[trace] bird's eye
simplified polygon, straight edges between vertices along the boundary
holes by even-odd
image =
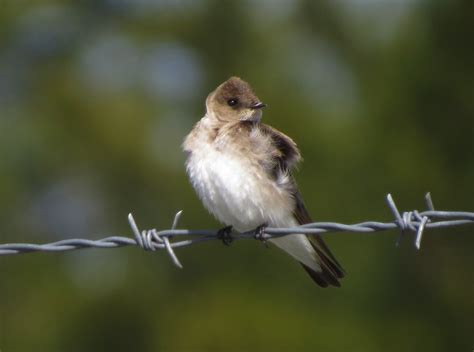
[[[229,99],[227,102],[228,105],[230,106],[234,106],[238,103],[238,99]]]

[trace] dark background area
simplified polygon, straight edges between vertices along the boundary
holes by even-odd
[[[96,239],[111,235],[131,236],[126,214],[133,212],[140,227],[168,229],[177,210],[184,209],[180,228],[214,228],[221,227],[204,209],[186,179],[181,141],[204,112],[205,96],[229,76],[237,75],[250,82],[261,99],[270,106],[264,112],[263,121],[289,134],[299,145],[305,160],[296,176],[310,212],[316,220],[352,223],[368,220],[391,221],[392,216],[383,199],[390,191],[401,210],[424,209],[423,195],[430,190],[437,209],[473,211],[474,149],[474,10],[472,1],[375,0],[299,1],[248,0],[239,2],[210,0],[181,0],[24,1],[2,0],[0,4],[0,242],[44,242],[76,237]],[[332,234],[324,236],[348,274],[341,289],[321,289],[315,286],[296,262],[274,247],[267,249],[256,241],[240,241],[227,248],[215,241],[177,250],[185,269],[175,269],[165,252],[149,253],[136,248],[31,254],[0,258],[0,351],[216,351],[220,350],[375,351],[471,351],[474,347],[473,227],[426,231],[420,252],[415,250],[411,234],[396,248],[397,231],[374,234]]]

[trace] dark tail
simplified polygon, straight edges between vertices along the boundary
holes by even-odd
[[[317,271],[301,263],[306,271],[317,284],[322,287],[328,287],[329,285],[339,287],[341,286],[339,279],[342,279],[345,275],[343,268],[338,262],[327,246],[319,235],[307,235],[309,240],[316,253],[316,259],[322,271]],[[296,203],[294,214],[295,218],[300,225],[306,224],[312,222],[311,218],[304,204],[301,194],[296,189],[293,195],[295,199]]]
[[[316,252],[316,259],[322,271],[317,271],[301,263],[303,267],[316,284],[322,287],[328,287],[329,285],[337,287],[341,286],[339,279],[342,279],[345,275],[343,268],[337,261],[327,246],[319,235],[311,235],[307,237]]]

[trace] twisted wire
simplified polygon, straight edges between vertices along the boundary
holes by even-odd
[[[256,235],[256,231],[252,231],[231,234],[232,240],[247,239],[258,239],[264,241],[278,237],[295,234],[315,234],[339,232],[366,233],[385,231],[395,229],[400,229],[401,233],[397,241],[397,246],[406,232],[412,232],[416,234],[414,243],[416,248],[420,250],[423,233],[426,229],[450,227],[474,223],[474,212],[456,211],[443,211],[435,210],[429,193],[424,197],[428,210],[420,212],[416,210],[400,213],[391,195],[387,194],[387,203],[395,219],[391,222],[367,221],[355,224],[344,224],[333,222],[316,222],[296,227],[282,228],[265,227],[263,232]],[[114,248],[128,246],[137,246],[149,251],[166,250],[175,265],[182,269],[182,266],[173,249],[208,241],[222,239],[219,230],[197,230],[177,229],[178,222],[183,212],[179,211],[174,218],[171,229],[159,231],[155,229],[144,230],[140,231],[133,216],[129,214],[128,219],[134,238],[119,236],[111,236],[97,240],[79,239],[68,239],[45,244],[14,243],[8,244],[0,244],[0,255],[10,255],[37,252],[55,252],[68,251],[87,248]],[[186,239],[171,241],[173,237],[191,237]]]

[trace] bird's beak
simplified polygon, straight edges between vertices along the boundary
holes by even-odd
[[[266,104],[265,104],[261,102],[258,102],[249,107],[252,109],[257,110],[255,109],[260,109],[266,107]]]

